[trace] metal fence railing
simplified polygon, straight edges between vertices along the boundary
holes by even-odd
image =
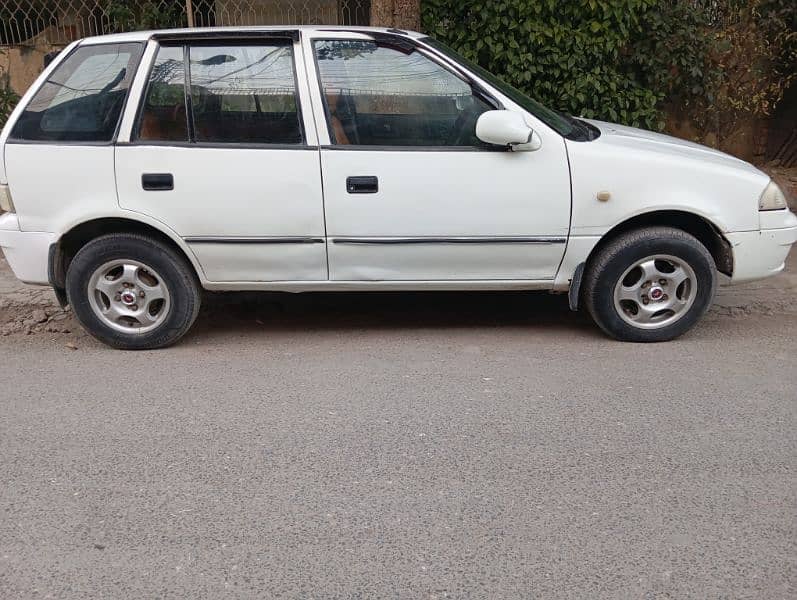
[[[83,37],[133,29],[195,26],[204,27],[231,25],[312,24],[347,25],[368,25],[370,21],[370,0],[0,0],[0,45],[14,46],[41,43],[59,46]]]

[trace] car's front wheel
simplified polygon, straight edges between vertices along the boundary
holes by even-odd
[[[654,342],[671,340],[691,329],[708,309],[714,297],[717,279],[714,260],[703,244],[693,236],[681,230],[668,227],[650,227],[625,233],[607,244],[592,258],[585,274],[582,298],[587,309],[600,328],[613,337],[623,341]]]
[[[131,350],[160,348],[175,343],[187,332],[197,317],[201,301],[200,289],[191,267],[169,247],[151,238],[136,234],[110,234],[91,241],[80,250],[69,265],[66,280],[67,296],[77,318],[90,334],[112,347]]]

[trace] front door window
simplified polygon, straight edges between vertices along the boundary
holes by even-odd
[[[373,41],[357,40],[318,40],[313,43],[332,142],[337,145],[471,147],[483,145],[475,136],[476,121],[482,113],[495,108],[483,98],[474,93],[469,83],[416,50]]]

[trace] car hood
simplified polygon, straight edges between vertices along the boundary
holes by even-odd
[[[588,119],[583,119],[599,129],[601,133],[599,140],[615,145],[622,145],[630,149],[635,149],[651,152],[656,152],[672,156],[677,155],[681,157],[713,164],[739,168],[748,171],[760,172],[756,167],[749,163],[733,156],[715,149],[699,144],[667,135],[618,124]]]
[[[658,210],[694,213],[706,219],[722,231],[751,231],[759,228],[758,200],[770,177],[747,162],[716,150],[665,135],[598,121],[590,121],[602,134],[591,142],[566,141],[571,171],[574,235],[601,235],[630,216]],[[610,201],[595,203],[599,191],[610,192]]]

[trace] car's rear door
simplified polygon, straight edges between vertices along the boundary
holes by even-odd
[[[310,113],[301,109],[307,89],[297,32],[287,31],[207,38],[160,38],[147,54],[155,54],[143,88],[141,104],[132,116],[126,114],[116,153],[116,173],[120,207],[155,217],[184,238],[198,259],[209,282],[315,281],[328,279],[320,169],[316,134]]]
[[[331,281],[552,280],[562,258],[568,233],[570,212],[569,172],[564,141],[559,135],[541,126],[542,147],[534,152],[512,152],[482,144],[475,136],[475,124],[479,114],[502,106],[496,100],[406,38],[384,34],[316,31],[305,42],[305,55],[313,61],[311,93],[319,126],[326,122],[326,130],[319,129]]]

